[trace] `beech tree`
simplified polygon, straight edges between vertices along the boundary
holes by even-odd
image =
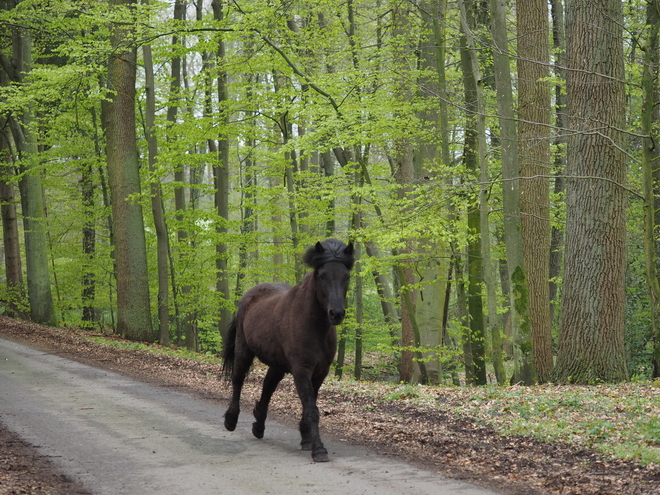
[[[10,125],[19,160],[21,175],[19,183],[24,229],[27,288],[31,319],[38,323],[54,325],[56,320],[52,294],[48,256],[47,234],[41,176],[38,160],[38,148],[34,125],[34,105],[27,101],[24,107],[10,116]],[[15,25],[12,29],[12,55],[11,60],[6,54],[2,54],[3,68],[7,74],[5,80],[24,85],[33,67],[32,41],[28,30]],[[14,8],[19,10],[20,2],[7,1],[4,9]],[[29,15],[29,6],[27,11],[18,15]]]

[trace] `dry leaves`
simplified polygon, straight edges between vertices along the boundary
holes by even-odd
[[[401,386],[329,380],[321,390],[319,401],[323,436],[365,446],[382,455],[396,456],[440,473],[511,494],[645,494],[660,493],[660,469],[654,464],[643,465],[630,461],[616,460],[593,449],[593,442],[585,440],[599,436],[587,432],[587,428],[601,428],[600,436],[609,435],[613,446],[620,442],[619,433],[622,420],[630,428],[638,428],[641,441],[649,443],[644,435],[653,430],[654,422],[649,420],[646,430],[640,426],[640,412],[653,419],[658,416],[656,392],[631,387],[630,396],[644,394],[649,400],[621,401],[616,388],[594,387],[582,395],[570,387],[537,387],[530,389],[467,389]],[[8,318],[0,318],[0,334],[83,362],[110,369],[157,384],[179,387],[225,405],[229,396],[229,389],[219,377],[220,365],[154,353],[138,349],[120,349],[90,341],[88,333],[72,329],[52,329]],[[295,427],[299,420],[300,405],[288,376],[273,397],[270,416]],[[553,422],[573,432],[570,444],[558,434],[546,431],[534,431],[526,419],[539,413],[553,417]],[[244,412],[250,411],[259,393],[259,386],[264,370],[257,367],[249,377],[244,392]],[[501,435],[506,430],[526,435]],[[38,482],[38,473],[26,473]],[[0,462],[0,477],[7,472]],[[537,438],[554,438],[544,442]]]

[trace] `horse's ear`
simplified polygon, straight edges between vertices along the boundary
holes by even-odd
[[[348,244],[344,250],[344,253],[347,255],[352,255],[354,251],[354,247],[352,242]]]
[[[316,253],[320,253],[318,254],[324,253],[325,249],[321,243],[320,241],[316,243],[315,248]]]

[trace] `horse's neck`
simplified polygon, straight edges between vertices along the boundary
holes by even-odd
[[[324,329],[329,329],[331,326],[329,322],[324,308],[318,300],[315,283],[315,278],[313,272],[309,272],[299,284],[294,287],[295,291],[292,291],[292,296],[301,300],[308,309],[307,313],[309,318],[319,325]]]

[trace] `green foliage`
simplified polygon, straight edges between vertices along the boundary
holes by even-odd
[[[393,378],[403,350],[424,352],[424,361],[438,361],[444,372],[455,368],[461,353],[457,346],[463,329],[457,317],[455,286],[450,297],[447,343],[404,348],[397,343],[400,325],[386,326],[372,275],[375,271],[388,277],[395,294],[391,303],[399,306],[398,290],[423,292],[429,284],[447,282],[424,279],[424,267],[429,262],[448,263],[452,256],[461,256],[474,234],[467,227],[467,213],[474,208],[481,187],[463,162],[466,117],[459,50],[445,43],[445,95],[438,96],[436,70],[422,65],[414,49],[401,58],[401,50],[424,45],[421,35],[429,35],[417,12],[410,15],[405,33],[396,32],[389,4],[364,0],[353,2],[357,24],[351,38],[347,3],[340,1],[274,3],[261,0],[225,4],[225,20],[217,22],[206,5],[199,20],[190,4],[185,21],[172,21],[171,2],[151,1],[131,10],[112,8],[107,1],[25,0],[14,9],[0,12],[3,55],[11,55],[11,26],[24,26],[32,32],[34,66],[24,80],[0,86],[0,112],[18,117],[31,107],[36,115],[32,129],[39,142],[39,153],[25,158],[43,179],[47,209],[51,274],[60,322],[70,325],[90,326],[82,320],[82,277],[94,279],[95,328],[113,327],[116,298],[102,126],[103,103],[113,89],[105,87],[106,61],[117,53],[110,40],[111,26],[128,21],[135,27],[135,46],[150,43],[154,58],[157,114],[153,131],[159,146],[154,172],[148,171],[144,113],[145,85],[141,60],[138,69],[138,121],[142,192],[133,199],[142,203],[145,219],[152,308],[157,308],[156,237],[151,214],[151,185],[157,183],[162,193],[170,242],[170,329],[173,342],[183,343],[182,323],[188,318],[197,328],[200,349],[214,351],[221,345],[217,322],[221,308],[233,309],[244,290],[261,282],[297,282],[303,248],[327,235],[327,226],[334,222],[333,236],[375,246],[378,254],[361,258],[364,281],[362,340],[367,352],[365,374],[372,379]],[[650,309],[644,278],[640,204],[632,193],[629,208],[627,344],[630,372],[639,379],[650,377]],[[494,261],[502,260],[502,190],[499,133],[495,95],[490,79],[484,85],[489,143],[488,190]],[[632,37],[626,45],[630,137],[628,187],[637,192],[641,177],[635,161],[639,151],[640,54]],[[212,168],[220,165],[218,155],[209,152],[209,141],[227,137],[230,142],[230,168],[229,220],[220,219],[214,207]],[[422,172],[409,185],[396,183],[396,146],[404,140],[417,154],[424,146],[435,149]],[[226,301],[215,290],[217,245],[225,245],[231,293]],[[445,40],[459,39],[459,9],[450,2],[443,25]],[[634,2],[626,6],[626,23],[632,33],[644,33],[643,10]],[[480,61],[489,79],[492,61],[487,30],[478,30]],[[552,194],[552,225],[562,230],[565,217],[563,193]],[[524,314],[528,304],[521,267],[513,287],[517,309]],[[183,59],[187,71],[181,88],[171,89],[173,57]],[[93,183],[92,203],[82,208],[82,171],[90,171]],[[354,349],[355,319],[350,311],[342,330],[347,337],[348,362]],[[229,102],[217,102],[217,77],[220,70],[227,70]],[[411,266],[418,280],[407,286],[397,279],[395,266]],[[94,229],[94,252],[88,255],[81,250],[83,229]],[[496,325],[507,310],[502,289],[498,286]],[[439,158],[443,130],[448,133],[449,163]],[[427,117],[446,111],[449,129],[442,129]],[[184,191],[186,210],[175,211],[175,193]],[[166,110],[175,105],[178,111],[176,122],[168,122]],[[359,211],[363,226],[353,229],[352,216]],[[225,59],[217,59],[220,39],[225,42]],[[323,171],[328,158],[333,170]],[[5,302],[16,297],[0,294]],[[183,171],[183,183],[174,177]]]

